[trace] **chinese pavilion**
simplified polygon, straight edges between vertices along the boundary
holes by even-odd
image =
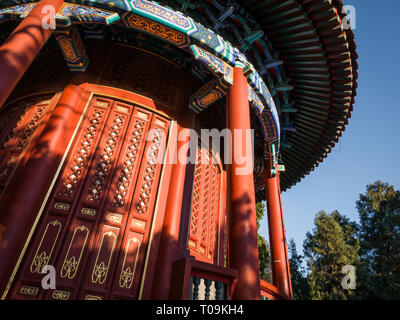
[[[352,110],[357,86],[357,55],[352,31],[345,27],[342,0],[163,0],[158,2],[141,0],[5,0],[0,2],[0,295],[5,299],[292,299],[292,291],[280,194],[309,174],[328,154],[344,131]],[[219,130],[254,129],[253,150],[245,155],[255,168],[246,174],[236,174],[243,164],[234,158],[231,163],[224,162],[224,154],[200,138],[194,151],[188,144],[192,132],[214,128]],[[255,202],[266,199],[273,284],[260,280],[259,271]],[[53,266],[56,273],[56,288],[45,289],[42,285],[45,265]],[[206,158],[213,161],[160,162],[155,160],[172,153],[189,158]],[[233,136],[233,148],[245,145],[245,135]]]

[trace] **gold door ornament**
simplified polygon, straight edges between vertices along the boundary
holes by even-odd
[[[30,273],[40,273],[43,267],[47,265],[50,259],[61,230],[62,224],[57,220],[48,223],[42,236],[41,240],[37,249],[34,257],[30,266]],[[42,248],[46,238],[50,233],[52,229],[57,230],[55,238],[54,238],[50,252],[48,252]]]
[[[77,272],[81,259],[82,255],[84,251],[89,234],[89,229],[85,226],[80,226],[75,228],[70,244],[66,253],[60,274],[62,278],[66,278],[73,279]],[[80,249],[79,258],[76,258],[75,255],[69,256],[72,244],[78,239],[78,245],[79,243],[79,239],[82,239],[84,236],[84,241]]]
[[[92,283],[97,283],[102,284],[106,281],[113,253],[116,245],[116,241],[117,237],[115,233],[111,231],[107,231],[109,232],[104,233],[101,240],[96,259],[95,264],[93,268],[91,279]],[[99,262],[99,259],[100,253],[103,247],[105,237],[112,238],[112,248],[108,257],[108,261],[107,262],[103,261]]]
[[[58,300],[68,300],[70,295],[70,293],[65,291],[57,290],[55,290],[52,295],[52,298]]]
[[[85,298],[85,300],[102,300],[102,297],[93,295],[86,295]]]
[[[58,202],[54,204],[54,208],[58,210],[68,211],[70,207],[70,205],[65,203]]]
[[[129,289],[132,287],[133,281],[135,275],[138,258],[141,244],[140,239],[139,241],[136,237],[134,238],[129,239],[125,253],[124,259],[119,280],[119,286],[122,288],[126,287],[125,288]],[[131,244],[136,244],[137,242],[137,247],[135,261],[135,262],[131,269],[131,266],[125,267],[127,256],[129,253],[129,251]]]
[[[21,286],[20,292],[22,295],[26,295],[35,296],[37,295],[39,290],[38,287],[27,286],[23,286],[22,288]]]

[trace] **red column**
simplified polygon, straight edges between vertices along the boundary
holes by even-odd
[[[288,297],[292,298],[290,274],[286,241],[286,237],[284,227],[283,214],[279,181],[279,172],[277,169],[274,177],[271,173],[272,164],[271,161],[267,167],[265,186],[268,217],[268,221],[270,244],[271,262],[272,266],[273,284],[284,294]]]
[[[246,149],[246,130],[250,129],[250,112],[247,89],[247,80],[243,73],[242,67],[234,67],[233,84],[229,90],[227,108],[227,124],[232,133],[232,164],[228,166],[228,189],[230,217],[230,244],[229,249],[230,255],[229,259],[231,267],[238,270],[238,279],[233,295],[233,299],[260,299],[260,284],[258,254],[256,214],[255,203],[255,194],[253,172],[246,174],[239,174],[238,170],[243,169],[244,165],[240,164],[235,153],[241,152],[237,148],[238,144],[242,146],[243,156]],[[253,155],[246,152],[247,161],[252,161]],[[235,135],[235,129],[240,129],[241,135]]]
[[[286,268],[288,281],[289,287],[289,295],[288,295],[290,299],[293,299],[293,295],[291,279],[290,268],[288,251],[287,244],[285,227],[284,220],[283,209],[281,196],[280,181],[280,177],[279,170],[277,170],[277,182],[279,195],[280,205],[280,209],[282,225],[285,250],[286,260],[285,259],[286,264]]]
[[[179,154],[187,154],[189,149],[190,131],[189,129],[179,126],[178,137],[182,134],[186,139],[181,141],[177,140],[177,163],[173,165],[168,193],[166,208],[157,264],[153,286],[152,295],[152,299],[168,299],[169,293],[173,262],[178,258],[179,239],[181,218],[182,214],[182,204],[184,189],[187,164],[179,161]],[[189,123],[193,121],[193,116],[189,119]]]
[[[40,137],[33,146],[29,146],[20,164],[1,198],[0,205],[0,295],[2,295],[6,286],[15,267],[23,247],[36,217],[45,198],[46,194],[57,171],[58,167],[72,136],[81,115],[82,109],[80,102],[83,89],[71,84],[66,87],[44,129]]]
[[[18,82],[37,55],[52,33],[53,29],[43,29],[42,24],[42,20],[49,12],[42,13],[42,9],[46,6],[51,5],[55,8],[56,13],[63,3],[63,0],[41,0],[28,15],[11,34],[5,42],[0,48],[0,107],[2,106]]]

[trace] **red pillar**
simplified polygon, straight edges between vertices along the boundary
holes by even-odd
[[[5,42],[0,48],[0,107],[2,106],[18,82],[42,48],[52,33],[53,29],[43,29],[42,24],[42,20],[49,12],[42,13],[42,9],[46,6],[51,5],[55,8],[56,13],[63,3],[63,0],[41,0],[28,15],[11,34]]]
[[[229,206],[230,212],[230,232],[229,259],[231,267],[238,270],[238,278],[233,296],[233,299],[260,299],[260,284],[258,254],[256,214],[255,203],[255,195],[253,171],[247,174],[239,174],[238,170],[243,169],[244,165],[239,163],[235,152],[238,153],[237,146],[241,144],[243,152],[243,156],[246,149],[246,130],[250,129],[250,112],[247,89],[247,80],[243,73],[242,67],[234,67],[233,84],[229,90],[227,108],[227,125],[232,133],[232,164],[228,166],[228,194],[230,198]],[[252,161],[253,155],[246,152],[247,161]],[[241,135],[235,135],[235,129],[241,130]]]
[[[290,268],[288,251],[287,244],[285,227],[284,220],[283,209],[281,197],[280,181],[280,177],[278,169],[277,172],[277,181],[280,203],[280,209],[282,225],[284,242],[286,258],[286,268],[288,281],[289,287],[289,295],[288,295],[290,299],[293,299],[293,293],[291,279]]]
[[[20,164],[1,198],[0,205],[0,295],[2,295],[8,283],[35,219],[45,198],[46,194],[57,171],[58,167],[80,118],[82,111],[81,99],[83,88],[71,84],[66,87],[46,125],[40,137],[33,146],[29,146]]]
[[[177,140],[177,163],[173,165],[168,193],[166,208],[157,264],[153,286],[152,295],[152,299],[168,299],[171,279],[173,262],[179,257],[179,242],[180,227],[182,212],[182,204],[184,189],[187,164],[179,161],[179,154],[187,154],[189,149],[190,131],[189,129],[179,126],[178,137],[183,133],[186,139],[181,141]],[[193,115],[191,115],[190,123],[193,124]]]
[[[266,193],[266,197],[268,216],[268,221],[270,244],[271,262],[272,266],[273,284],[285,295],[290,298],[292,298],[291,282],[287,248],[285,231],[284,228],[283,213],[281,199],[279,176],[279,171],[276,169],[276,175],[272,176],[271,171],[272,165],[271,160],[267,168],[265,185]]]

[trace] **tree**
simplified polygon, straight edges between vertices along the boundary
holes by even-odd
[[[342,288],[342,281],[345,276],[342,272],[342,268],[347,265],[357,266],[358,262],[358,253],[360,245],[356,235],[356,231],[355,224],[351,222],[337,211],[328,214],[324,211],[320,211],[314,220],[315,226],[312,233],[308,232],[304,244],[304,251],[305,255],[308,259],[308,263],[310,270],[309,276],[310,298],[317,300],[335,299],[346,300],[354,297],[354,291]]]
[[[391,185],[378,181],[367,186],[365,194],[360,194],[360,198],[356,204],[359,215],[359,236],[361,244],[360,253],[360,263],[357,274],[360,286],[358,292],[361,299],[400,299],[400,191],[395,190]]]
[[[272,283],[272,275],[270,255],[268,241],[264,237],[259,234],[260,223],[264,216],[265,212],[265,206],[263,202],[258,202],[256,205],[257,227],[257,238],[259,255],[260,277],[264,280],[268,282]]]
[[[295,242],[293,238],[289,242],[288,248],[289,256],[289,261],[291,278],[293,294],[293,298],[296,300],[304,300],[309,299],[309,288],[307,276],[305,269],[303,265],[303,256],[298,254]]]

